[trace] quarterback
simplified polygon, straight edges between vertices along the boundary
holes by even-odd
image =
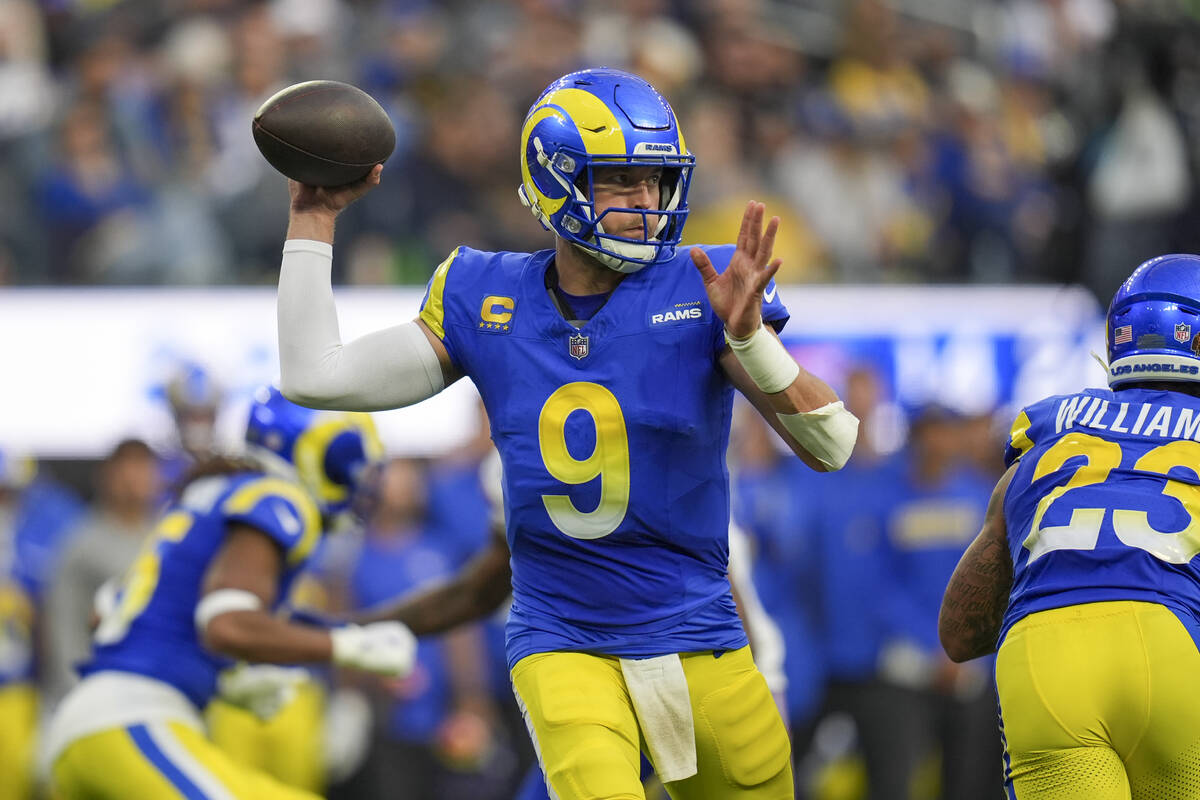
[[[1167,255],[1142,263],[1115,293],[1106,320],[1109,390],[1088,389],[1076,394],[1050,397],[1026,408],[1016,419],[1006,449],[1007,471],[996,485],[981,533],[962,558],[946,590],[938,625],[943,646],[954,661],[962,661],[998,650],[996,667],[1008,796],[1028,800],[1195,798],[1200,779],[1200,698],[1192,687],[1200,666],[1200,320],[1200,256]]]
[[[99,618],[91,657],[80,669],[83,679],[61,702],[46,737],[53,796],[63,800],[116,798],[215,798],[243,800],[317,798],[237,763],[205,738],[200,712],[215,694],[265,715],[283,704],[287,682],[241,678],[236,668],[219,681],[218,675],[236,661],[296,663],[323,662],[403,677],[412,666],[416,643],[403,625],[391,622],[324,630],[291,623],[271,614],[309,558],[321,535],[322,520],[349,507],[365,465],[380,454],[369,422],[356,415],[324,414],[295,406],[274,390],[264,390],[252,407],[246,438],[253,463],[216,459],[199,464]]]
[[[555,237],[555,248],[532,253],[487,253],[460,246],[436,269],[416,320],[342,344],[329,280],[335,214],[379,181],[379,167],[358,184],[326,190],[291,183],[292,205],[278,299],[282,390],[299,404],[355,410],[399,407],[424,400],[465,374],[480,390],[503,465],[506,534],[511,555],[513,602],[507,627],[507,654],[513,685],[552,792],[559,798],[642,798],[638,751],[644,747],[669,792],[677,798],[792,797],[788,736],[766,683],[751,659],[727,578],[729,495],[725,458],[735,386],[767,418],[799,458],[817,470],[839,469],[853,448],[858,425],[827,384],[795,363],[775,334],[789,318],[772,280],[781,263],[772,254],[778,219],[765,223],[762,203],[748,204],[736,245],[676,250],[687,215],[687,195],[694,163],[669,104],[634,74],[594,68],[563,76],[537,98],[521,129],[519,198]]]

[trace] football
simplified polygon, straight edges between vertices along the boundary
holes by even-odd
[[[267,100],[255,114],[252,127],[255,142],[264,157],[277,170],[286,176],[302,183],[322,187],[342,185],[361,179],[377,164],[384,162],[391,154],[395,145],[395,132],[385,111],[371,96],[354,86],[336,81],[318,80],[295,84],[280,91]]]

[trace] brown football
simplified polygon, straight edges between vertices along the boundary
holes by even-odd
[[[285,176],[312,186],[338,186],[358,180],[391,155],[395,145],[395,132],[385,111],[371,96],[354,86],[336,81],[318,80],[295,84],[280,91],[266,101],[255,114],[252,129],[256,144],[268,162]]]

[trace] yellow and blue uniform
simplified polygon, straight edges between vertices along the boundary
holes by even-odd
[[[638,731],[616,657],[639,659],[685,652],[684,668],[696,713],[697,745],[702,776],[729,781],[714,797],[772,781],[776,792],[786,777],[790,794],[786,734],[765,684],[750,659],[727,577],[729,494],[725,457],[734,391],[717,363],[725,345],[722,325],[686,252],[625,277],[602,308],[578,328],[564,319],[546,288],[554,253],[486,253],[460,247],[434,272],[420,316],[480,391],[503,464],[507,537],[512,557],[513,603],[507,627],[507,659],[551,785],[559,797],[638,796]],[[763,319],[780,329],[789,317],[772,284],[764,296]],[[732,698],[747,714],[740,723],[710,702],[732,685],[745,694]],[[734,247],[705,247],[718,272],[726,268]],[[590,737],[611,735],[622,723],[620,753]],[[701,735],[711,734],[721,742],[707,752]],[[742,739],[746,731],[759,739],[755,749]],[[581,659],[566,650],[601,655]]]
[[[327,776],[324,742],[326,733],[324,721],[327,696],[326,677],[319,672],[309,672],[306,678],[297,682],[294,696],[279,712],[264,721],[250,711],[216,697],[205,708],[205,720],[210,739],[235,761],[270,775],[288,785],[320,794],[324,792]],[[322,557],[317,553],[293,585],[286,605],[292,608],[326,609],[328,605],[325,589],[315,575],[311,565]]]
[[[34,606],[31,592],[17,577],[0,569],[0,800],[25,800],[32,797],[34,753],[38,711],[37,694],[30,677],[33,665],[34,641]]]
[[[63,701],[49,735],[55,797],[246,798],[314,798],[238,765],[204,737],[198,713],[215,694],[218,673],[232,662],[203,648],[193,618],[208,567],[220,550],[229,524],[242,524],[263,532],[279,545],[285,558],[277,596],[283,599],[320,538],[320,515],[313,499],[293,482],[256,472],[201,478],[190,485],[178,503],[168,509],[148,543],[127,574],[115,604],[96,630],[93,656],[79,668],[84,680]]]
[[[1018,463],[1003,503],[1014,569],[1011,599],[1003,622],[996,668],[1002,726],[1006,739],[1006,785],[1011,798],[1192,798],[1200,781],[1200,700],[1190,688],[1200,664],[1200,482],[1200,400],[1182,393],[1133,388],[1117,391],[1090,389],[1077,394],[1051,397],[1025,409],[1015,421],[1006,451],[1007,462]]]

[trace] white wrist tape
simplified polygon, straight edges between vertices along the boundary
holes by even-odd
[[[812,411],[794,414],[777,414],[785,429],[792,435],[801,446],[829,469],[835,471],[841,468],[848,460],[856,442],[859,423],[859,419],[845,408],[843,402],[839,400]]]
[[[209,623],[217,616],[234,611],[260,610],[264,607],[261,598],[249,591],[238,589],[219,589],[209,593],[198,603],[194,613],[194,620],[197,631],[203,635]]]
[[[768,394],[778,393],[789,387],[800,373],[799,367],[776,337],[767,331],[766,326],[762,324],[748,339],[733,339],[726,330],[725,339],[750,377],[761,390]]]

